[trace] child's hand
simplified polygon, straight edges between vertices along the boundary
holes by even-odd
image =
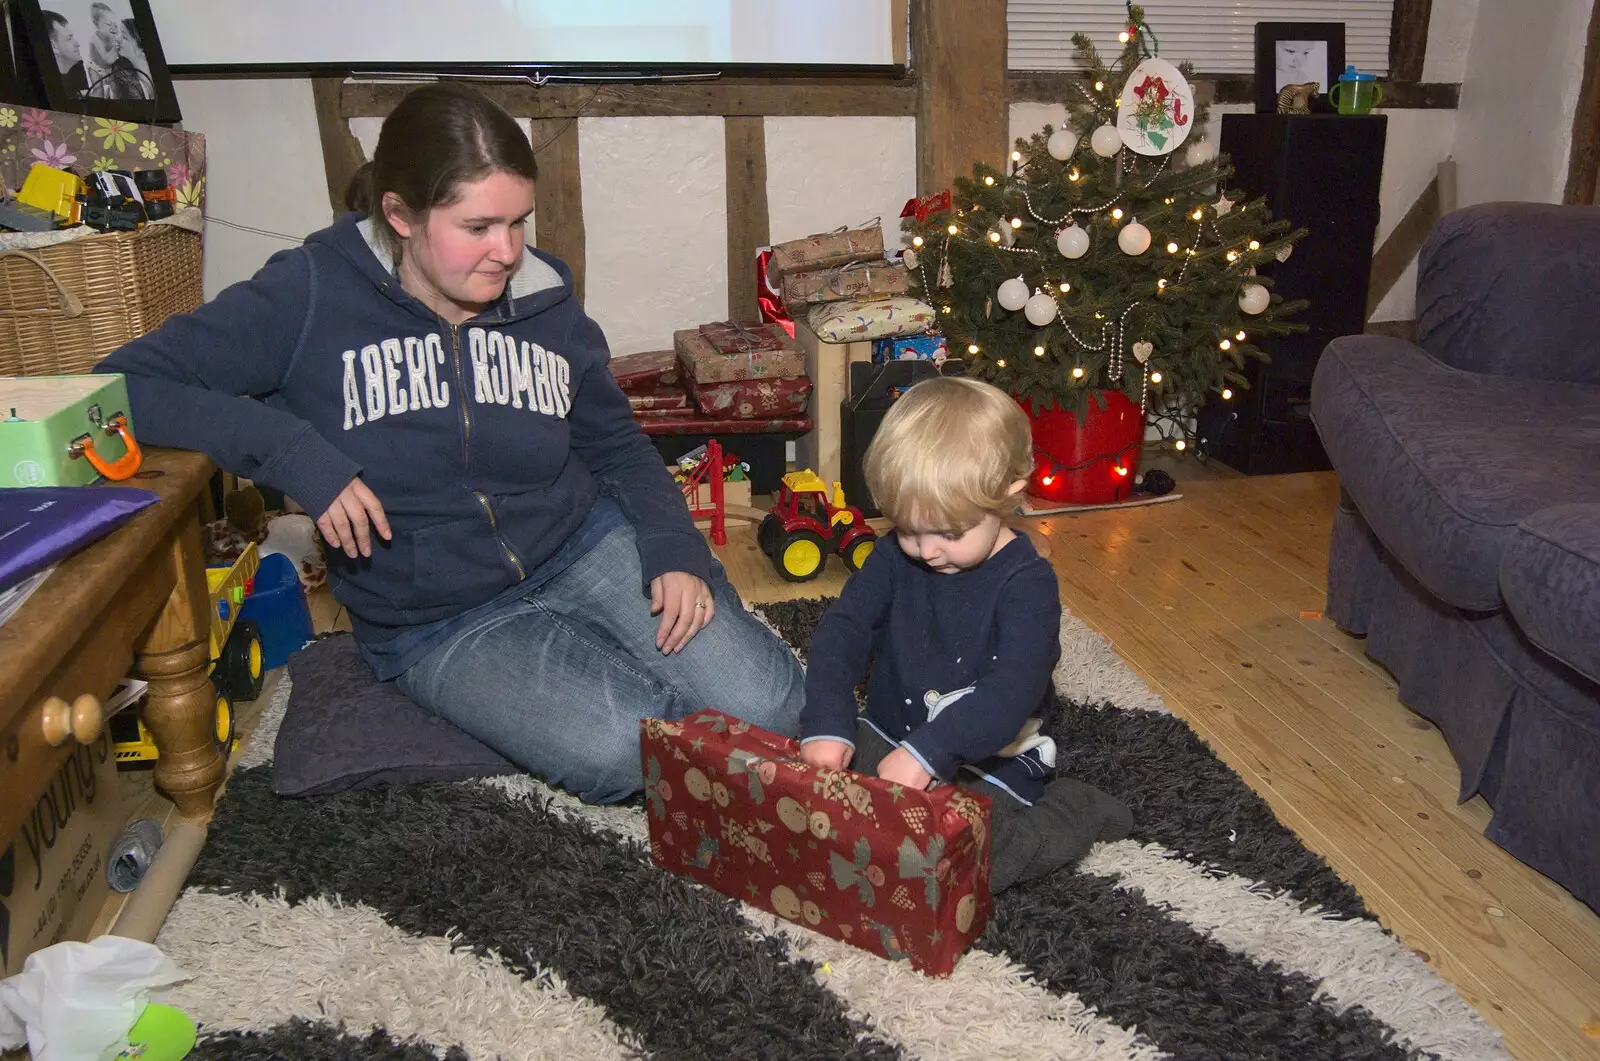
[[[853,747],[846,742],[830,739],[818,739],[804,743],[801,747],[801,757],[807,763],[820,769],[839,770],[845,769],[853,754]]]
[[[878,770],[878,778],[919,790],[926,789],[933,780],[932,776],[905,748],[896,748],[881,760]]]

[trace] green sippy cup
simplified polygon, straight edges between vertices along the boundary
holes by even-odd
[[[1329,98],[1340,114],[1366,114],[1382,102],[1383,94],[1374,74],[1359,72],[1350,64],[1339,78],[1337,83],[1329,93]]]

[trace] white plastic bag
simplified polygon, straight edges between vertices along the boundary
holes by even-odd
[[[21,972],[0,982],[0,1049],[31,1048],[33,1061],[97,1061],[108,1048],[120,1044],[147,1004],[151,990],[168,987],[189,978],[154,945],[107,934],[88,943],[62,942],[28,956]]]

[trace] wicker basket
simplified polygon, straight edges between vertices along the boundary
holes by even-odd
[[[99,360],[129,341],[153,329],[173,314],[193,310],[202,302],[202,236],[170,225],[151,225],[134,232],[101,233],[68,242],[27,250],[0,251],[0,375],[76,374],[89,372]]]

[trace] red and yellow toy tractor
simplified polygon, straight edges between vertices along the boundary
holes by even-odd
[[[841,485],[834,482],[831,498],[824,483],[814,472],[807,470],[783,475],[776,502],[758,527],[758,543],[783,579],[799,583],[816,577],[823,569],[828,552],[837,552],[851,572],[859,571],[875,544],[876,536],[859,509],[847,504]]]

